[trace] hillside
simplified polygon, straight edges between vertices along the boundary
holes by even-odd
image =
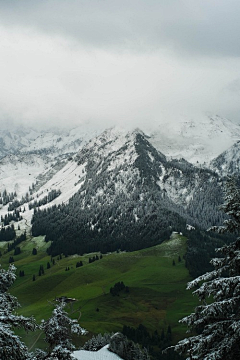
[[[81,325],[89,331],[89,335],[101,332],[121,331],[124,324],[135,328],[141,323],[151,332],[157,329],[159,333],[169,325],[171,326],[174,340],[178,339],[183,336],[185,329],[177,322],[180,318],[189,312],[194,305],[194,300],[190,292],[185,291],[186,283],[190,279],[182,257],[186,250],[186,239],[182,236],[174,234],[171,239],[157,246],[136,252],[128,253],[123,252],[104,255],[102,259],[89,263],[89,257],[93,257],[97,253],[80,256],[75,256],[51,259],[45,252],[47,244],[40,238],[33,238],[20,244],[21,251],[19,255],[14,256],[15,264],[19,272],[24,271],[24,277],[18,277],[11,291],[16,296],[22,305],[21,312],[24,316],[34,315],[38,321],[49,316],[52,309],[52,302],[56,297],[65,296],[76,299],[72,307],[68,309],[72,316],[79,319]],[[112,296],[109,292],[115,283],[122,281],[129,288],[129,292],[120,292],[118,296]],[[38,337],[38,334],[28,334],[24,339],[30,347]],[[13,251],[2,256],[1,261],[4,267],[7,267],[9,257]],[[40,265],[44,266],[44,275],[38,276]],[[33,246],[37,248],[37,255],[32,255]],[[83,266],[75,267],[78,261],[83,261]],[[34,345],[43,346],[41,341]],[[33,273],[37,278],[33,282]],[[49,261],[50,268],[46,269]],[[87,339],[79,339],[83,342]]]

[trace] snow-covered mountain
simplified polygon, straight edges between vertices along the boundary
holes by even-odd
[[[25,153],[44,154],[50,157],[55,157],[59,155],[73,154],[90,139],[104,130],[101,128],[96,129],[91,126],[86,125],[82,125],[69,130],[63,130],[54,128],[49,130],[36,130],[25,127],[13,127],[7,130],[6,129],[0,130],[0,158],[7,155],[12,154]]]
[[[5,189],[9,192],[17,192],[18,197],[24,196],[29,190],[33,183],[38,182],[38,187],[42,185],[58,170],[66,163],[67,159],[75,154],[91,139],[95,137],[104,130],[101,128],[95,128],[90,125],[84,125],[68,130],[55,129],[47,130],[39,130],[23,127],[11,127],[11,129],[0,129],[0,189],[1,193]],[[174,123],[163,122],[153,130],[151,127],[147,131],[149,142],[158,150],[164,154],[169,158],[184,158],[189,162],[208,165],[209,161],[214,159],[240,139],[240,126],[239,126],[224,118],[217,116],[205,116],[191,120],[181,117]],[[215,165],[211,164],[211,169],[215,169]],[[223,168],[226,165],[220,164]]]
[[[52,204],[57,204],[66,203],[72,195],[80,190],[85,193],[85,188],[89,193],[91,187],[96,187],[90,201],[94,204],[98,197],[103,195],[107,202],[113,201],[113,197],[117,197],[120,194],[130,197],[135,188],[139,185],[147,188],[147,186],[155,187],[161,192],[175,205],[186,207],[192,202],[197,190],[195,189],[201,189],[200,185],[202,174],[206,177],[213,179],[218,178],[210,172],[206,170],[200,169],[189,163],[185,159],[167,160],[166,156],[157,150],[149,143],[148,138],[141,130],[137,129],[133,131],[127,132],[125,130],[112,128],[105,131],[97,137],[91,140],[74,156],[33,195],[33,199],[44,197],[50,189],[57,189],[61,190],[61,195]],[[137,195],[141,198],[141,192]],[[114,187],[114,192],[110,190]],[[85,197],[83,202],[86,203]]]
[[[150,136],[149,140],[153,145],[157,149],[165,154],[174,158],[184,158],[190,162],[203,164],[204,162],[208,164],[212,159],[218,156],[237,141],[240,140],[240,126],[223,117],[217,115],[213,116],[206,116],[190,119],[186,117],[180,117],[173,122],[164,121],[153,131],[149,128],[147,132]]]
[[[214,171],[215,171],[221,176],[233,175],[240,174],[240,141],[238,141],[217,157],[210,162],[210,168]]]
[[[34,214],[32,231],[33,235],[47,234],[47,239],[54,241],[49,250],[55,253],[66,250],[66,241],[69,253],[88,251],[95,251],[100,242],[105,250],[120,248],[131,249],[159,242],[173,226],[177,229],[184,229],[187,223],[200,225],[205,228],[222,220],[217,207],[221,201],[220,180],[216,173],[196,167],[183,159],[169,160],[149,143],[147,136],[140,130],[128,132],[122,130],[110,129],[88,142],[73,158],[68,160],[65,166],[50,179],[46,184],[33,194],[30,203],[31,210],[26,210],[23,216],[30,221],[33,211],[32,207],[38,207]],[[53,190],[59,195],[50,202],[45,201]]]
[[[0,215],[4,216],[8,211],[10,201],[12,208],[21,206],[21,210],[25,209],[21,226],[30,226],[35,207],[40,210],[34,215],[33,234],[47,234],[48,238],[66,238],[72,232],[75,238],[95,239],[97,243],[104,238],[108,247],[112,240],[118,238],[118,247],[128,247],[131,237],[140,247],[148,239],[154,243],[167,231],[173,227],[181,229],[185,227],[186,223],[206,228],[213,224],[221,223],[223,219],[218,207],[222,200],[222,176],[238,167],[239,142],[237,143],[211,163],[211,169],[201,166],[196,166],[182,158],[173,159],[171,156],[175,150],[184,150],[189,157],[193,147],[184,148],[187,142],[202,141],[204,134],[209,133],[205,143],[210,147],[210,139],[214,146],[211,154],[217,151],[216,138],[224,135],[229,143],[239,136],[239,127],[224,119],[212,118],[198,124],[185,123],[185,129],[179,125],[181,132],[180,141],[175,135],[176,145],[172,134],[163,128],[161,140],[157,131],[150,136],[138,129],[132,131],[116,128],[109,129],[94,137],[94,131],[81,129],[55,134],[48,132],[40,134],[30,130],[25,132],[12,147],[9,141],[3,144],[16,154],[4,156],[0,161],[0,191],[13,192],[6,202],[6,193],[0,209]],[[203,160],[204,152],[194,152],[195,160],[197,155]],[[159,151],[160,147],[168,148],[167,154]],[[219,148],[225,147],[226,142],[221,141]],[[20,140],[23,147],[15,150],[15,145],[20,146]],[[175,147],[170,147],[170,136]],[[69,229],[70,223],[74,230]],[[64,230],[61,225],[64,220]],[[157,143],[157,148],[152,144]],[[58,227],[54,227],[57,221]],[[87,250],[93,250],[90,246]],[[73,245],[72,251],[76,250]]]
[[[66,131],[54,129],[47,131],[37,131],[29,128],[19,127],[14,127],[10,130],[0,130],[0,193],[7,189],[7,192],[14,192],[16,191],[18,198],[25,196],[32,184],[37,182],[39,187],[45,183],[49,179],[59,170],[63,167],[67,159],[73,155],[85,144],[93,137],[97,135],[102,130],[93,128],[90,126],[80,126],[73,129]]]

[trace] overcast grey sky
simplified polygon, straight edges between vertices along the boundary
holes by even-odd
[[[225,116],[240,123],[240,0],[111,0],[0,0],[0,121],[9,120],[46,126],[90,122],[97,124],[131,123],[137,125],[147,122],[159,122],[164,118],[177,119],[179,113],[194,117],[197,113],[208,112]]]

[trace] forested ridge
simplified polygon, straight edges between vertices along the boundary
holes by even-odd
[[[32,232],[33,236],[37,236],[41,234],[46,234],[46,241],[53,241],[48,249],[49,254],[56,255],[60,253],[69,254],[79,253],[80,254],[97,251],[101,251],[103,253],[120,249],[131,251],[155,245],[170,237],[173,228],[177,227],[181,229],[185,229],[185,222],[181,217],[166,209],[157,208],[158,204],[153,197],[152,204],[156,209],[150,216],[147,211],[137,222],[132,210],[131,203],[126,201],[122,208],[118,208],[117,204],[111,208],[107,206],[96,206],[95,212],[78,210],[72,216],[71,205],[54,207],[43,211],[39,210],[35,212],[33,219]]]

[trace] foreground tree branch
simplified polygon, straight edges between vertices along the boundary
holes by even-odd
[[[214,259],[211,262],[215,269],[211,272],[205,274],[192,281],[188,284],[187,289],[198,287],[192,294],[197,295],[202,305],[195,307],[195,312],[184,318],[180,322],[187,324],[190,332],[197,334],[181,341],[176,345],[172,347],[175,351],[188,356],[188,360],[196,359],[217,360],[231,360],[240,358],[240,238],[237,238],[235,242],[229,245],[226,245],[216,251],[223,257]],[[229,217],[221,227],[213,227],[209,230],[222,233],[227,232],[237,233],[240,229],[240,189],[238,188],[234,179],[229,179],[226,186],[225,197],[225,201],[222,208]]]

